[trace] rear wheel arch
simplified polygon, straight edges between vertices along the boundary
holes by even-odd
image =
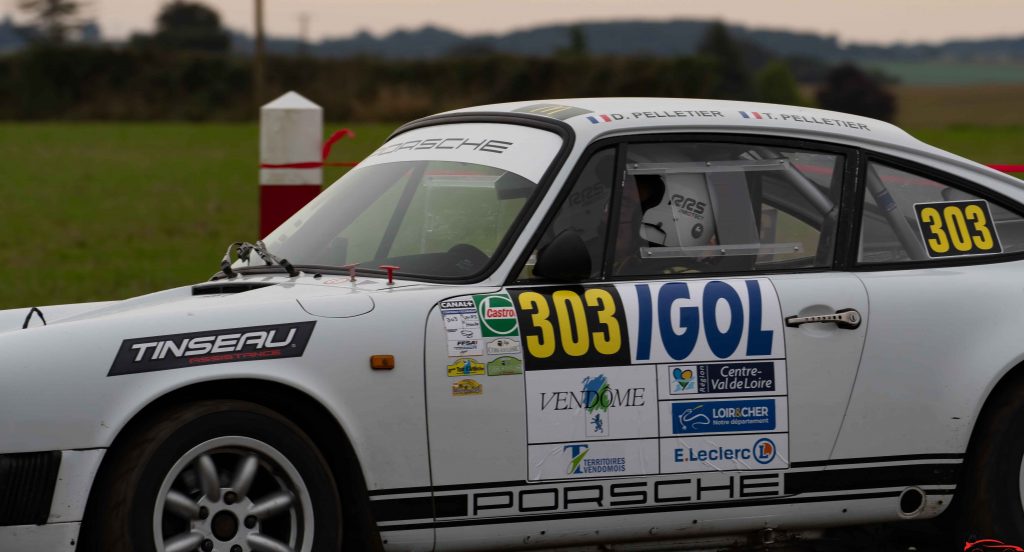
[[[316,445],[333,472],[343,509],[345,550],[380,550],[380,541],[371,512],[365,477],[357,453],[341,423],[324,405],[305,392],[280,383],[256,379],[228,379],[198,383],[174,390],[152,401],[133,416],[118,433],[108,450],[112,451],[123,445],[133,435],[150,424],[173,406],[208,400],[230,400],[251,402],[274,411],[298,425]],[[107,453],[91,486],[85,513],[80,543],[88,543],[91,529],[99,513],[97,484],[110,471],[111,455]]]
[[[999,418],[1021,416],[1020,405],[1024,405],[1024,361],[1021,361],[1002,374],[985,396],[974,420],[952,503],[941,518],[949,521],[947,530],[952,530],[956,539],[992,535],[977,535],[979,529],[971,519],[977,517],[979,495],[987,493],[993,482],[981,475],[991,471],[993,447],[999,439],[998,429],[1004,421]]]

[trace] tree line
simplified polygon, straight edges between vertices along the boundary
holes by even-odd
[[[0,59],[0,119],[171,120],[252,120],[259,104],[289,90],[297,90],[324,107],[330,119],[355,121],[404,120],[468,105],[559,97],[602,96],[657,96],[753,100],[794,105],[812,105],[885,119],[894,117],[894,103],[875,78],[850,65],[819,71],[823,84],[813,98],[802,96],[792,67],[805,74],[808,66],[798,60],[783,59],[734,39],[723,24],[712,25],[702,38],[696,55],[676,58],[596,55],[589,53],[584,35],[578,28],[571,29],[567,47],[547,57],[530,57],[463,49],[437,60],[398,61],[366,57],[326,59],[303,56],[271,56],[265,61],[266,97],[254,98],[252,60],[230,53],[228,34],[214,10],[196,2],[177,0],[167,3],[158,15],[154,34],[133,36],[126,44],[83,47],[68,41],[68,32],[80,22],[77,0],[22,0],[21,6],[35,13],[36,42],[32,48]]]

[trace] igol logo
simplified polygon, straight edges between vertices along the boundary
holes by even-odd
[[[510,298],[504,295],[489,295],[478,299],[478,310],[483,327],[491,334],[498,336],[515,334],[517,327],[516,311]]]

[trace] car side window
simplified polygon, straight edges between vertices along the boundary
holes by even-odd
[[[883,264],[913,261],[919,262],[960,257],[974,257],[1024,251],[1024,218],[998,205],[951,185],[878,162],[870,161],[865,176],[866,191],[863,204],[858,255],[858,264]]]
[[[607,233],[608,206],[611,195],[615,161],[615,148],[607,148],[592,155],[578,176],[569,194],[565,199],[528,260],[520,275],[518,280],[530,280],[534,278],[532,270],[538,254],[556,237],[562,233],[569,232],[579,235],[586,246],[591,258],[591,278],[599,278],[601,270]]]
[[[831,267],[845,156],[785,147],[716,142],[630,144],[627,155],[625,177],[614,232],[614,257],[610,266],[612,276],[646,276],[687,273],[713,273]]]

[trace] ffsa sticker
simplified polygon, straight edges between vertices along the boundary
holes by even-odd
[[[918,203],[914,206],[927,253],[932,258],[1001,253],[1002,249],[991,215],[988,202],[981,200],[946,202]]]
[[[527,361],[526,366],[528,370],[626,365],[630,364],[628,335],[622,300],[613,285],[564,288],[539,288],[528,290],[512,290],[512,297],[516,307]]]

